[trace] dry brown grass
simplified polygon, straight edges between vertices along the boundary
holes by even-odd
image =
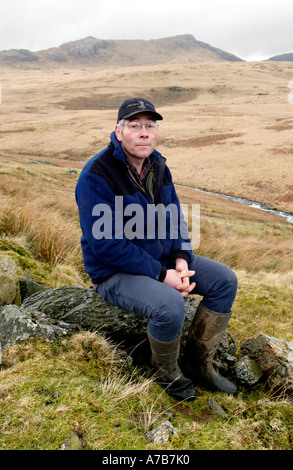
[[[292,270],[293,262],[292,239],[283,239],[281,234],[273,230],[267,230],[266,236],[264,233],[259,233],[252,228],[250,235],[241,232],[242,227],[237,226],[237,222],[233,228],[233,223],[225,222],[225,226],[222,226],[216,222],[211,222],[201,217],[201,241],[198,253],[215,259],[228,265],[233,268],[237,268],[241,267],[251,273],[255,273],[260,271],[281,272],[287,272]]]
[[[70,160],[72,168],[79,168],[83,165],[78,160],[85,160],[106,145],[116,120],[117,107],[127,95],[143,95],[154,100],[164,116],[160,131],[161,141],[159,148],[167,158],[176,182],[254,199],[289,212],[293,210],[292,176],[292,106],[288,102],[288,84],[293,74],[293,65],[289,63],[231,63],[174,64],[101,70],[90,67],[69,69],[25,70],[2,69],[3,102],[0,109],[4,118],[0,126],[0,139],[3,155],[26,162],[33,156],[44,156],[52,161],[57,159]]]
[[[67,176],[63,168],[63,173],[56,174],[55,167],[49,167],[43,172],[37,173],[29,166],[16,166],[12,163],[6,162],[5,169],[1,176],[0,191],[0,237],[2,241],[2,250],[5,245],[5,240],[25,249],[30,254],[31,258],[47,266],[46,280],[53,285],[71,285],[75,283],[83,285],[85,280],[82,256],[80,246],[80,230],[74,196],[74,181],[72,177]],[[30,259],[21,258],[22,264],[30,270],[31,263]],[[32,274],[36,275],[36,267]],[[29,172],[24,169],[29,167]]]
[[[198,253],[215,259],[237,269],[244,269],[248,272],[255,273],[262,271],[278,273],[293,271],[293,226],[285,223],[276,216],[211,194],[180,186],[176,186],[178,195],[182,203],[200,204],[200,243]]]
[[[49,192],[41,195],[31,192],[30,188],[24,186],[24,180],[22,183],[22,189],[14,193],[11,183],[9,186],[10,195],[3,196],[0,211],[0,228],[1,230],[14,236],[21,234],[25,235],[30,244],[34,249],[35,254],[40,258],[54,266],[60,263],[76,265],[80,262],[79,255],[80,248],[77,241],[80,234],[79,228],[76,222],[76,213],[75,216],[75,223],[70,216],[62,215],[62,209],[65,209],[60,204],[60,200],[54,201],[54,199],[48,200]]]

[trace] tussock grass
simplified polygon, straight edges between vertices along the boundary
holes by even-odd
[[[273,273],[286,273],[293,269],[293,252],[292,247],[293,231],[292,227],[276,225],[275,227],[258,224],[258,226],[251,224],[238,224],[233,221],[227,220],[225,222],[212,219],[212,221],[204,216],[201,219],[201,235],[198,253],[224,263],[235,269],[240,268],[244,269],[248,272],[255,273],[262,271]]]
[[[53,209],[44,207],[43,200],[25,200],[21,201],[11,197],[4,200],[1,212],[1,230],[14,235],[23,234],[34,249],[35,254],[41,259],[54,266],[61,263],[68,264],[77,264],[77,257],[80,251],[80,248],[76,241],[78,232],[77,228],[68,217],[67,219]]]
[[[113,402],[119,402],[125,400],[129,397],[134,396],[148,392],[149,385],[154,381],[151,379],[138,381],[137,374],[133,375],[134,374],[125,375],[119,370],[114,371],[110,369],[106,376],[103,377],[100,382],[100,386],[103,394],[111,397],[112,395]]]
[[[0,185],[0,196],[1,200],[0,211],[0,250],[12,252],[12,256],[17,259],[21,267],[38,278],[42,278],[54,287],[60,285],[71,285],[75,283],[84,285],[86,278],[84,270],[80,245],[80,238],[81,234],[79,225],[76,205],[74,199],[74,182],[69,179],[70,189],[69,195],[66,187],[59,189],[59,178],[55,178],[50,174],[49,182],[38,179],[32,181],[32,176],[11,170],[8,178],[2,178]]]

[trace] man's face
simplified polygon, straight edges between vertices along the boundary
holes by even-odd
[[[150,131],[144,126],[142,127],[140,131],[136,132],[128,128],[127,124],[133,121],[140,122],[141,124],[145,124],[148,122],[155,122],[155,121],[151,114],[145,113],[140,113],[128,119],[125,119],[125,124],[123,129],[123,133],[121,134],[118,126],[116,124],[115,130],[116,136],[122,147],[126,155],[133,164],[138,163],[136,164],[142,163],[144,159],[148,157],[153,151],[155,147],[158,136],[158,131],[157,129]]]

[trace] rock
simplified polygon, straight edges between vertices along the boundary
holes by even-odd
[[[231,373],[231,370],[234,374],[234,370],[237,360],[236,354],[237,350],[237,343],[229,332],[225,332],[223,336],[222,340],[216,353],[214,359],[214,367],[222,373],[227,373],[227,372]]]
[[[21,299],[22,303],[26,298],[31,296],[32,295],[37,292],[44,291],[44,290],[49,288],[50,287],[43,284],[38,283],[33,277],[25,273],[24,273],[22,278],[19,279],[20,291]]]
[[[7,305],[0,308],[0,343],[2,350],[8,347],[14,342],[26,340],[30,338],[43,338],[47,340],[54,341],[71,333],[71,327],[64,322],[55,322],[41,313],[33,313],[21,307],[14,305]]]
[[[0,253],[0,306],[14,303],[20,305],[21,301],[19,284],[18,275],[18,267],[16,263],[7,255]]]
[[[291,395],[293,395],[293,343],[263,334],[261,334],[254,338],[250,338],[244,341],[241,346],[241,354],[254,360],[262,370],[268,387],[273,390]]]
[[[140,362],[148,362],[150,351],[149,343],[147,339],[147,329],[148,319],[144,317],[115,306],[106,301],[91,288],[69,287],[60,287],[33,294],[23,302],[22,307],[32,311],[41,312],[51,318],[68,323],[74,327],[86,330],[100,330]],[[217,352],[216,359],[216,366],[220,369],[226,371],[234,366],[236,359],[234,355],[237,349],[237,344],[230,334],[226,333]],[[180,359],[184,350],[190,325],[195,314],[198,303],[193,297],[186,299],[185,306],[186,316],[182,331]]]
[[[70,436],[66,440],[61,446],[61,450],[83,450],[84,446],[82,439],[74,432],[71,432]]]
[[[208,400],[208,404],[211,410],[217,415],[221,417],[225,417],[226,416],[226,412],[225,411],[213,398],[209,398]]]
[[[173,435],[177,436],[178,435],[177,431],[169,421],[167,421],[159,425],[153,430],[147,433],[146,435],[146,439],[152,441],[156,444],[160,444],[165,443],[169,441],[169,435]]]
[[[99,330],[109,337],[132,356],[138,363],[147,363],[150,356],[150,348],[146,333],[147,329],[148,319],[144,317],[115,306],[106,301],[91,288],[67,287],[59,287],[34,294],[25,300],[21,306],[29,310],[42,312],[51,318],[64,321],[76,327],[86,330]],[[237,345],[230,333],[225,333],[215,357],[215,367],[224,372],[230,371],[235,367]],[[183,354],[190,326],[198,305],[197,301],[191,296],[185,300],[186,318],[182,329],[180,361]]]
[[[139,357],[139,360],[143,362],[149,358],[150,352],[149,343],[147,339],[147,329],[148,319],[140,315],[136,315],[121,308],[115,306],[106,301],[91,288],[67,287],[59,287],[34,294],[28,298],[23,302],[22,307],[31,311],[41,312],[49,317],[59,321],[64,321],[77,328],[81,328],[85,330],[99,330],[112,339],[122,348],[126,350],[135,357]],[[182,336],[182,350],[186,340],[189,327],[196,310],[197,302],[193,299],[186,302],[186,319],[183,327]]]
[[[92,330],[97,330],[101,331],[112,338],[124,347],[134,347],[146,340],[146,328],[148,320],[143,317],[119,308],[107,302],[91,288],[67,287],[59,287],[34,294],[28,298],[23,302],[22,307],[30,311],[40,312],[53,319],[60,321],[64,321],[77,329]]]
[[[247,355],[240,357],[235,367],[236,376],[240,383],[251,386],[257,384],[263,376],[263,370],[254,359],[250,359]]]

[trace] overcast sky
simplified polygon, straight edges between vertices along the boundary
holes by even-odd
[[[57,46],[67,42],[93,36],[99,39],[155,39],[190,33],[198,40],[236,55],[245,60],[263,60],[279,54],[293,52],[293,0],[0,0],[0,50],[15,49],[27,49],[34,51]]]

